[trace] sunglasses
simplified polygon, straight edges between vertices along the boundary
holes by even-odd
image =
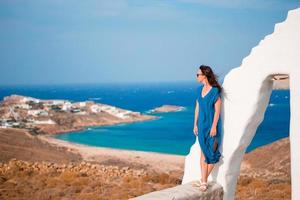
[[[199,77],[200,75],[204,75],[202,74],[197,73],[197,77]]]

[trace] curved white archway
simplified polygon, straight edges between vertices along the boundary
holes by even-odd
[[[290,142],[291,164],[292,194],[292,200],[300,199],[300,185],[300,125],[299,121],[300,117],[300,15],[300,8],[289,11],[285,21],[275,25],[274,32],[263,39],[257,46],[253,48],[248,56],[244,58],[241,66],[233,69],[225,76],[223,84],[224,91],[222,99],[222,107],[221,116],[223,127],[223,139],[221,149],[223,156],[220,161],[215,167],[209,179],[217,182],[223,186],[225,200],[230,200],[234,199],[236,185],[240,170],[241,163],[245,152],[256,132],[256,129],[263,120],[264,114],[267,107],[272,90],[273,84],[273,76],[277,74],[284,74],[289,76],[290,82]],[[200,179],[200,149],[197,137],[195,142],[192,146],[189,154],[186,156],[184,174],[182,184],[195,180]]]

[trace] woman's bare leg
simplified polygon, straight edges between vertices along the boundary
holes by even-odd
[[[205,162],[205,158],[203,153],[202,152],[201,150],[201,174],[202,180],[203,182],[207,182],[207,174],[208,170],[207,167],[208,167],[206,163]]]
[[[201,148],[200,150],[201,154],[200,152],[201,156],[200,154],[200,162],[201,176],[201,180],[203,180],[204,174],[204,158]]]
[[[213,168],[214,168],[214,164],[208,164],[208,169],[207,176],[209,176]]]

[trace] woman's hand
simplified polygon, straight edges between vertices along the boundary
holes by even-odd
[[[214,125],[212,128],[211,126],[210,135],[212,137],[214,137],[216,134],[216,127]]]
[[[193,131],[195,136],[199,135],[198,134],[198,129],[197,125],[194,125],[194,127]]]

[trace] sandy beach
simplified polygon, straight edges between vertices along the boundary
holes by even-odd
[[[110,148],[99,147],[95,147],[79,144],[77,144],[61,140],[51,137],[51,135],[38,135],[37,137],[44,141],[54,145],[59,146],[66,147],[69,151],[80,154],[85,161],[103,163],[112,163],[117,164],[117,163],[125,165],[125,163],[131,165],[154,170],[158,172],[168,172],[176,170],[183,170],[185,157],[184,156],[168,154],[152,152],[137,151],[131,150],[125,150]]]

